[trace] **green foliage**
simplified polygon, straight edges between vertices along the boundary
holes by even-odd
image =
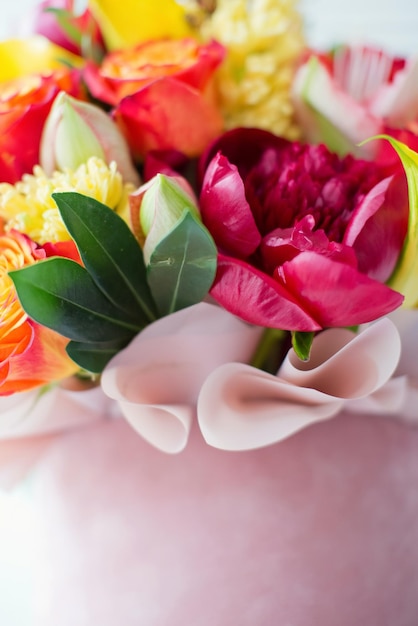
[[[210,234],[200,221],[189,211],[185,210],[181,218],[174,227],[157,245],[151,255],[148,267],[148,281],[160,315],[166,315],[201,301],[205,297],[213,282],[216,270],[217,250]]]
[[[312,344],[315,334],[314,332],[303,332],[297,331],[292,333],[292,346],[295,352],[299,358],[303,361],[308,361]]]
[[[89,197],[73,192],[52,194],[65,225],[77,246],[83,265],[67,258],[53,257],[10,272],[21,304],[31,319],[70,339],[67,349],[68,354],[81,368],[90,372],[100,373],[112,357],[125,347],[137,333],[157,318],[201,301],[206,295],[212,283],[216,269],[216,248],[210,235],[197,218],[187,211],[172,230],[158,245],[152,254],[150,266],[146,269],[142,250],[126,223],[108,207]]]

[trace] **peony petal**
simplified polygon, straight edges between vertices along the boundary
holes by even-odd
[[[294,295],[281,284],[262,272],[243,261],[219,255],[217,274],[214,284],[210,291],[211,296],[228,311],[248,322],[262,326],[279,328],[286,330],[315,331],[321,328],[318,321],[302,308]]]
[[[244,364],[230,363],[220,367],[209,376],[202,387],[198,402],[198,420],[203,437],[208,444],[224,450],[250,450],[279,442],[309,425],[332,417],[338,413],[344,404],[342,400],[333,398],[313,389],[299,388],[270,374]]]
[[[158,320],[144,329],[127,348],[114,357],[102,374],[102,387],[105,393],[117,401],[124,415],[137,431],[157,448],[171,453],[180,451],[186,443],[199,391],[208,374],[225,362],[250,360],[263,330],[245,324],[219,307],[206,303],[200,303]]]
[[[266,151],[270,150],[280,153],[285,147],[289,145],[289,141],[273,134],[268,131],[257,128],[235,128],[224,133],[210,144],[202,154],[198,164],[198,181],[201,186],[205,172],[211,161],[218,152],[222,153],[230,162],[236,164],[241,177],[245,179],[247,175],[252,169],[258,165]]]
[[[200,196],[200,208],[203,221],[209,230],[219,248],[224,251],[242,258],[250,256],[257,248],[262,240],[245,195],[245,188],[237,167],[229,162],[227,158],[218,153],[210,163],[206,171]]]
[[[389,313],[401,305],[404,297],[399,293],[361,273],[353,267],[313,252],[303,252],[280,268],[280,272],[277,277],[287,289],[289,293],[303,301],[304,310],[317,320],[322,328],[353,326],[375,320]]]
[[[360,271],[380,282],[386,282],[391,275],[397,263],[407,233],[409,212],[408,193],[404,173],[385,179],[376,185],[366,196],[352,216],[346,230],[343,241],[346,245],[354,247],[358,261],[358,267]]]

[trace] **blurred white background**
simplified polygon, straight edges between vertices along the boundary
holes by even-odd
[[[342,41],[360,42],[365,41],[383,46],[394,52],[405,55],[418,53],[418,2],[414,0],[350,0],[346,3],[333,0],[301,0],[301,8],[305,16],[306,31],[310,45],[321,47],[327,47]],[[0,493],[0,626],[32,626],[31,614],[36,603],[43,600],[39,595],[47,573],[42,569],[41,548],[37,542],[36,526],[39,521],[38,513],[31,509],[30,480],[12,493]],[[1,6],[0,39],[4,39],[17,33],[19,23],[35,4],[34,0],[9,0]]]
[[[356,43],[362,41],[379,44],[395,52],[407,54],[413,54],[418,51],[418,2],[414,0],[351,0],[344,2],[332,0],[299,0],[301,8],[305,16],[306,22],[306,30],[310,43],[316,46],[327,46],[349,40]],[[23,19],[27,11],[37,3],[33,0],[10,0],[1,4],[0,39],[4,38],[16,31],[19,21]],[[80,6],[84,0],[79,0]]]
[[[306,30],[310,43],[319,46],[328,46],[338,43],[349,41],[353,43],[368,42],[380,45],[396,53],[403,54],[418,54],[418,2],[414,0],[350,0],[346,1],[320,0],[299,0],[306,20]]]

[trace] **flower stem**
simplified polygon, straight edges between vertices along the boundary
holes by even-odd
[[[283,356],[283,344],[285,339],[288,335],[287,331],[275,328],[266,328],[263,333],[261,339],[251,360],[250,365],[259,369],[275,374],[280,366]]]

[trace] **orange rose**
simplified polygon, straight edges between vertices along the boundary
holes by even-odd
[[[37,258],[34,244],[28,238],[13,230],[9,235],[0,235],[0,395],[6,395],[19,391],[23,391],[70,375],[76,372],[78,368],[69,358],[65,351],[68,340],[47,329],[32,322],[20,305],[13,283],[7,272],[36,262]]]
[[[85,70],[85,78],[92,95],[114,107],[113,115],[128,140],[135,158],[140,159],[151,150],[177,150],[189,156],[196,156],[222,131],[223,121],[213,95],[213,79],[215,70],[223,60],[225,50],[219,43],[213,42],[203,45],[190,38],[176,40],[154,40],[107,55],[100,66],[88,64]]]

